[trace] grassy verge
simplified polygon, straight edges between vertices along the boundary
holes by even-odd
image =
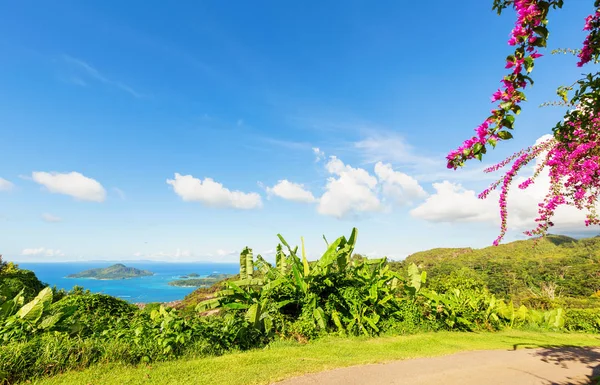
[[[222,356],[188,360],[178,360],[134,368],[118,365],[101,365],[79,372],[70,372],[36,382],[40,385],[73,384],[101,384],[105,385],[138,384],[215,384],[265,384],[295,376],[340,367],[421,357],[436,356],[471,350],[508,349],[550,346],[600,346],[600,336],[596,335],[530,332],[513,330],[495,333],[468,333],[450,332],[428,333],[406,336],[371,338],[373,339],[351,338],[329,338],[304,345],[287,342],[276,343],[265,349],[241,353],[233,353]]]

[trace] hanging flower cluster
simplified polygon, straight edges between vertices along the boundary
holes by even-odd
[[[584,31],[590,31],[584,42],[583,47],[581,51],[578,56],[580,60],[577,64],[578,67],[581,67],[589,62],[593,59],[594,53],[598,51],[598,46],[600,43],[600,37],[598,31],[600,27],[600,9],[597,9],[594,15],[590,15],[586,18],[586,22],[584,27]],[[595,57],[597,58],[597,53]]]
[[[506,75],[501,82],[502,87],[495,92],[492,97],[492,102],[499,102],[496,108],[491,111],[491,115],[476,129],[476,135],[466,141],[457,149],[447,154],[448,168],[456,168],[464,165],[464,161],[475,158],[481,159],[486,152],[486,145],[490,143],[494,148],[498,141],[512,138],[512,134],[504,128],[512,130],[515,117],[521,110],[520,103],[526,99],[524,94],[521,90],[525,88],[528,82],[533,83],[528,75],[533,69],[535,59],[541,57],[535,47],[545,47],[548,31],[546,27],[548,10],[551,3],[534,0],[515,0],[512,4],[517,13],[517,20],[515,26],[511,32],[508,44],[517,47],[512,55],[507,56],[506,68],[511,70],[510,74]]]
[[[589,118],[585,129],[580,121],[566,123],[573,128],[574,140],[562,142],[553,138],[519,152],[495,166],[488,168],[485,172],[493,172],[507,165],[513,161],[512,165],[505,175],[480,194],[479,198],[484,199],[494,190],[501,186],[499,200],[501,223],[501,233],[494,242],[495,246],[502,240],[507,230],[507,200],[509,188],[518,172],[526,165],[536,159],[540,160],[532,177],[519,184],[520,189],[527,189],[544,170],[548,170],[550,181],[550,188],[543,202],[539,203],[537,222],[537,227],[524,233],[530,236],[539,235],[544,235],[553,224],[552,219],[558,206],[570,205],[587,212],[586,226],[600,223],[596,210],[596,206],[600,193],[600,115],[596,114]]]
[[[577,107],[565,113],[565,120],[555,125],[553,138],[520,151],[484,172],[493,172],[510,165],[509,171],[478,196],[483,200],[492,192],[500,187],[499,200],[501,232],[494,242],[495,246],[503,239],[507,230],[507,200],[509,189],[519,171],[534,160],[538,163],[532,176],[518,185],[519,189],[528,189],[544,171],[549,175],[550,186],[546,196],[538,206],[537,227],[524,233],[530,236],[545,235],[553,224],[552,219],[559,206],[572,206],[587,213],[586,226],[600,224],[596,209],[600,193],[600,73],[588,75],[576,83],[579,87],[569,102],[566,93],[574,87],[560,87],[558,93],[566,104]],[[466,160],[474,158],[481,159],[486,144],[496,145],[498,140],[510,139],[512,135],[503,128],[513,129],[514,116],[509,113],[519,114],[519,103],[525,99],[521,91],[531,79],[523,74],[523,69],[530,74],[534,60],[540,56],[534,47],[545,46],[548,33],[545,27],[549,7],[562,8],[562,0],[551,1],[531,0],[495,0],[494,7],[500,11],[511,5],[517,12],[517,23],[511,34],[509,45],[519,45],[514,54],[507,58],[507,67],[513,71],[503,79],[503,87],[493,95],[492,100],[501,103],[476,131],[478,135],[466,141],[458,150],[450,152],[447,158],[449,168],[456,168],[463,165]],[[578,55],[580,67],[591,61],[597,62],[600,56],[600,0],[595,0],[596,12],[587,17],[584,29],[588,34]]]

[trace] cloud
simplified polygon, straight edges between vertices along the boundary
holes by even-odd
[[[401,205],[425,198],[428,195],[415,178],[398,171],[394,171],[391,165],[378,162],[375,166],[374,170],[381,184],[383,195],[392,198],[396,203]]]
[[[325,159],[325,153],[317,147],[313,147],[312,149],[315,155],[315,162],[318,162],[324,159]]]
[[[125,200],[126,199],[126,195],[124,191],[118,188],[114,187],[113,190],[119,197],[121,200]]]
[[[283,199],[289,200],[297,202],[304,202],[308,203],[315,202],[316,200],[313,194],[309,191],[305,189],[303,185],[295,183],[289,181],[284,179],[285,180],[280,180],[277,184],[272,187],[267,187],[266,190],[269,196],[275,195]]]
[[[253,209],[262,207],[262,202],[261,197],[257,192],[246,193],[239,191],[231,191],[219,183],[210,178],[201,179],[195,178],[191,175],[181,175],[175,172],[175,180],[167,179],[167,184],[171,185],[175,193],[185,201],[192,202],[200,202],[209,207],[229,207],[239,209]]]
[[[64,256],[64,252],[63,254],[60,250],[47,249],[43,247],[39,247],[41,248],[27,248],[22,250],[21,255],[26,256],[44,256],[49,257]]]
[[[235,255],[238,253],[234,250],[229,250],[219,249],[216,251],[216,255],[220,257],[223,257]]]
[[[496,202],[491,199],[482,200],[478,199],[475,191],[465,189],[459,184],[446,181],[439,183],[434,183],[433,186],[436,192],[427,198],[426,201],[414,209],[409,212],[411,216],[431,222],[469,222],[494,221],[498,211],[497,209]]]
[[[82,201],[103,202],[106,198],[106,191],[100,183],[93,179],[85,176],[77,172],[64,173],[50,172],[33,172],[32,177],[33,181],[44,186],[49,192],[54,193],[68,195]]]
[[[136,98],[142,98],[144,95],[136,91],[131,87],[121,82],[109,79],[93,66],[82,60],[77,58],[66,55],[63,55],[64,61],[74,66],[89,77],[105,84],[113,86],[127,93]],[[76,84],[82,86],[86,85],[85,81],[74,75],[71,79],[77,79]]]
[[[57,223],[62,221],[62,218],[58,217],[48,213],[44,213],[42,216],[42,218],[45,222],[52,223]]]
[[[9,191],[13,189],[14,188],[14,184],[11,182],[7,180],[0,177],[0,191]]]
[[[320,214],[343,218],[361,213],[379,211],[383,208],[376,193],[377,179],[365,170],[360,168],[356,168],[346,165],[340,160],[333,155],[326,165],[326,171],[335,176],[328,178],[326,186],[326,191],[319,200],[319,204],[317,209]]]

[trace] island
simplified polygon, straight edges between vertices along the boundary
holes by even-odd
[[[177,280],[171,281],[168,284],[172,286],[185,287],[209,287],[220,281],[225,280],[233,275],[230,274],[213,273],[205,277],[201,278],[189,278],[192,277],[199,277],[199,275],[192,273],[187,276],[184,276]],[[182,278],[186,277],[188,278]]]
[[[83,271],[79,273],[67,275],[67,278],[87,278],[103,280],[114,280],[135,278],[154,275],[154,273],[150,271],[137,269],[132,267],[128,267],[122,264],[116,264],[105,268],[96,268]]]

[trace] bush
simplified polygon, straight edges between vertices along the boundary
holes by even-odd
[[[566,313],[566,317],[565,328],[570,331],[580,331],[588,333],[600,333],[600,309],[569,309]]]
[[[23,294],[26,302],[27,302],[34,298],[46,285],[39,280],[32,271],[19,269],[18,266],[11,263],[7,263],[0,273],[0,302],[4,296],[4,298],[9,299],[14,297],[23,290]]]
[[[124,301],[108,295],[100,294],[84,293],[82,294],[71,294],[56,302],[51,306],[50,311],[54,313],[62,311],[70,308],[73,314],[71,318],[73,328],[77,331],[80,336],[97,335],[109,330],[117,327],[125,321],[129,321],[137,311],[137,307]]]

